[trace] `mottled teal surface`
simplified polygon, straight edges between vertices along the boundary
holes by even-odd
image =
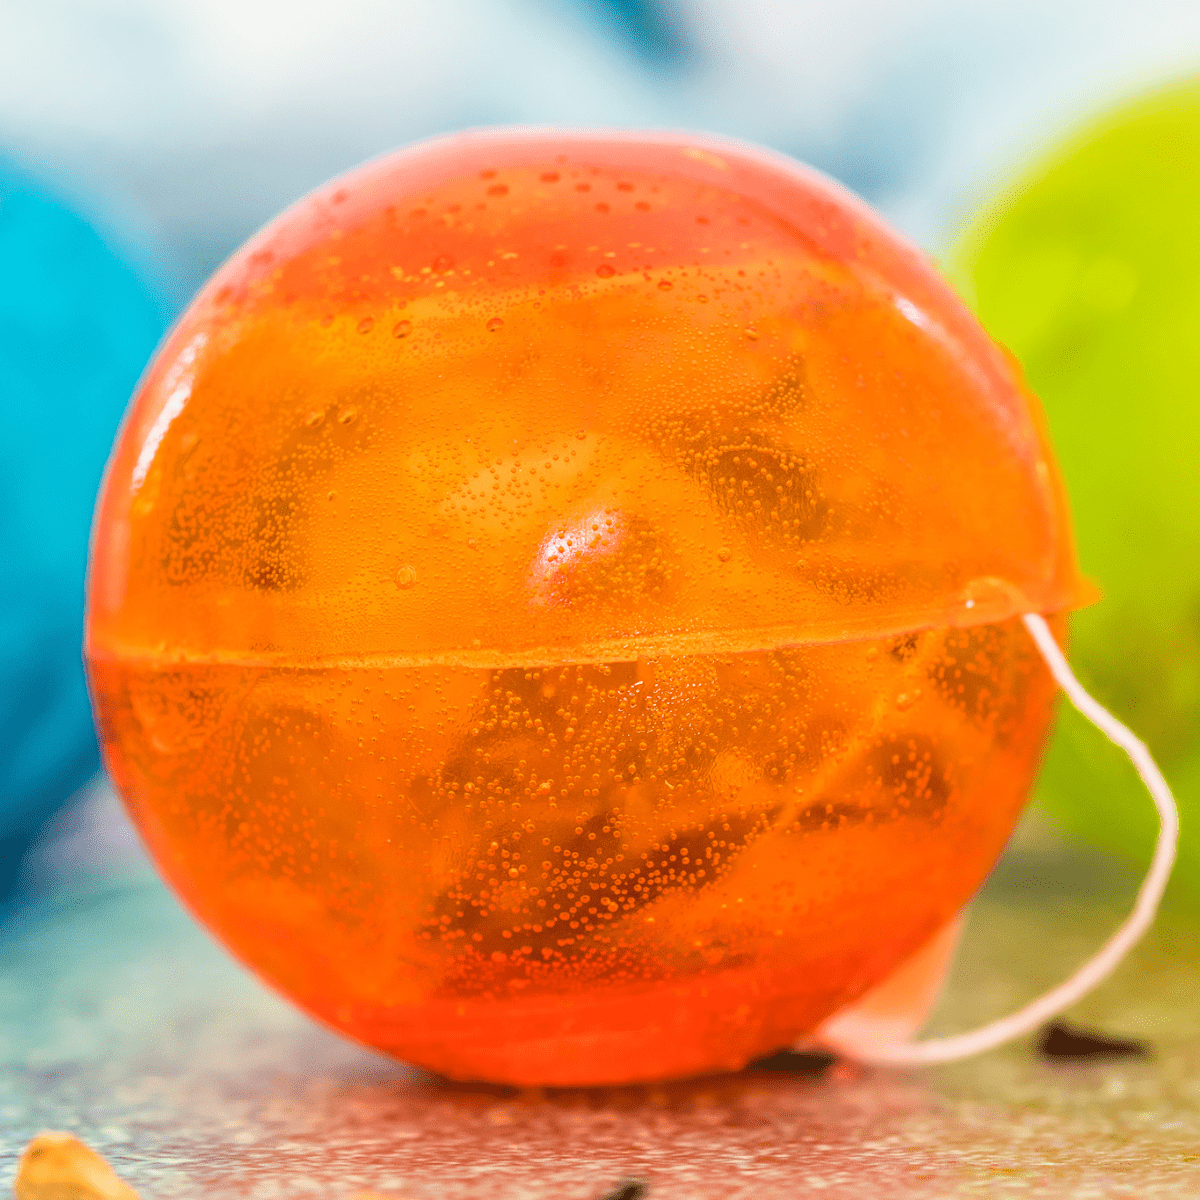
[[[1161,926],[1115,979],[1077,1009],[1077,1020],[1151,1041],[1154,1058],[1077,1066],[1044,1064],[1026,1042],[953,1067],[917,1072],[834,1072],[811,1077],[754,1072],[656,1087],[540,1092],[446,1084],[339,1041],[266,992],[215,948],[148,875],[134,873],[75,893],[61,892],[7,921],[0,944],[0,1121],[3,1131],[2,1187],[25,1141],[43,1127],[71,1130],[105,1154],[146,1200],[318,1197],[342,1200],[367,1187],[397,1200],[593,1200],[624,1177],[649,1181],[648,1200],[752,1200],[985,1197],[1163,1198],[1200,1196],[1200,950],[1191,928]],[[952,984],[935,1024],[946,1030],[999,1013],[1056,980],[1097,945],[1129,897],[1133,881],[1094,858],[1078,857],[1029,829],[975,907]]]

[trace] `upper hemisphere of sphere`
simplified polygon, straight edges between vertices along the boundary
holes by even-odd
[[[870,636],[940,624],[974,624],[1079,602],[1067,517],[1046,444],[1013,371],[928,266],[855,201],[819,176],[713,142],[468,136],[375,161],[299,203],[238,253],[196,300],[146,380],[114,463],[97,545],[93,638],[130,595],[128,580],[162,573],[172,586],[205,588],[213,605],[263,607],[262,634],[221,615],[190,651],[365,653],[542,652],[549,662],[599,635],[596,653],[691,644],[715,631],[761,645]],[[587,523],[597,532],[546,569],[549,550]]]

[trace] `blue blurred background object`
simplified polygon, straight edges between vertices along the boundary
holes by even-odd
[[[22,857],[31,839],[57,806],[93,776],[99,765],[81,659],[84,581],[91,512],[104,463],[127,400],[167,321],[163,291],[149,282],[146,273],[118,254],[90,223],[11,168],[0,164],[0,383],[4,428],[0,452],[0,899],[11,889]]]

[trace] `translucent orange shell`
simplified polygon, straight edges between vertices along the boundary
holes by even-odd
[[[1065,499],[1037,408],[1013,367],[929,266],[855,199],[812,171],[740,146],[683,137],[504,133],[445,138],[372,162],[312,194],[265,229],[214,276],[172,333],[141,387],[110,465],[94,537],[87,653],[109,765],[163,870],[198,915],[245,961],[316,1016],[362,1040],[449,1074],[538,1083],[599,1083],[732,1067],[805,1033],[881,979],[953,916],[993,862],[1024,800],[1050,716],[1052,687],[1015,615],[1062,612],[1090,598],[1077,571]]]

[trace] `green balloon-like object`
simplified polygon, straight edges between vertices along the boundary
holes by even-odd
[[[1183,828],[1172,893],[1176,901],[1200,907],[1200,80],[1127,102],[1069,139],[972,219],[951,253],[949,272],[993,336],[1017,356],[1045,407],[1072,502],[1082,568],[1103,589],[1104,599],[1073,617],[1070,658],[1084,685],[1147,742],[1177,795]],[[1152,807],[1123,756],[1064,704],[1046,759],[1037,794],[1051,812],[1078,835],[1126,857],[1148,861],[1157,825]]]

